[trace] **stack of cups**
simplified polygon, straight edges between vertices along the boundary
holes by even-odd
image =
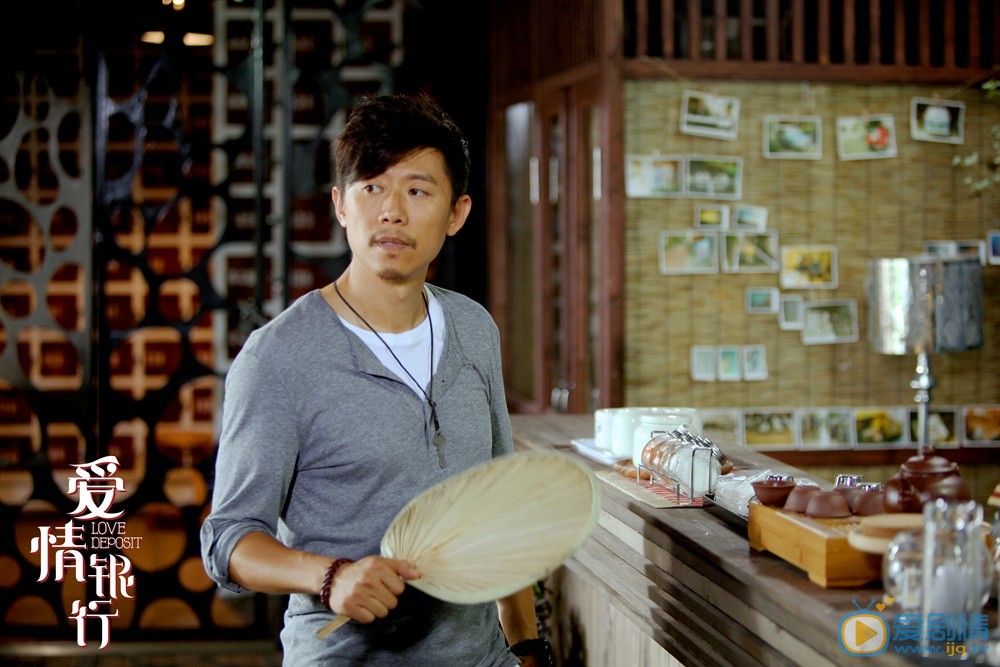
[[[595,411],[595,445],[597,449],[608,451],[621,458],[631,458],[636,465],[639,463],[643,446],[657,433],[669,433],[678,428],[698,433],[702,432],[702,423],[698,410],[691,408],[648,407],[602,408]]]

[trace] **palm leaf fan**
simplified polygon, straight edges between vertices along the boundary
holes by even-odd
[[[444,601],[463,604],[482,603],[504,597],[530,585],[551,573],[581,545],[595,527],[600,509],[600,495],[596,479],[589,469],[563,454],[526,452],[503,456],[454,475],[416,496],[396,515],[380,543],[381,556],[408,561],[421,576],[407,584]],[[347,621],[348,617],[339,615],[316,634],[322,638]]]

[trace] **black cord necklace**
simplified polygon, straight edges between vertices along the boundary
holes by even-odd
[[[426,293],[422,292],[422,296],[430,331],[430,352],[431,358],[430,377],[428,385],[430,392],[426,391],[403,364],[389,345],[358,311],[349,303],[340,291],[336,281],[334,281],[333,286],[338,296],[350,310],[382,343],[399,366],[413,382],[425,397],[430,408],[432,421],[435,431],[432,441],[437,450],[440,468],[445,468],[445,460],[444,449],[445,439],[441,431],[436,411],[436,405],[433,400],[434,335],[432,318],[430,314]]]

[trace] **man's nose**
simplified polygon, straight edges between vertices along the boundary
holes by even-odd
[[[405,221],[405,209],[402,202],[401,194],[395,191],[386,192],[386,194],[382,201],[380,217],[380,222],[390,224],[401,223]]]

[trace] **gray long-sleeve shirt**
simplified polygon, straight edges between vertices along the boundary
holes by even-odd
[[[380,540],[394,516],[416,494],[459,471],[512,451],[512,439],[504,395],[497,328],[484,308],[461,295],[431,286],[444,311],[447,332],[442,358],[433,377],[433,394],[445,443],[446,468],[440,467],[427,403],[377,360],[369,348],[346,328],[318,290],[303,296],[275,319],[252,334],[227,375],[222,431],[216,465],[212,510],[201,530],[203,560],[211,578],[235,592],[242,589],[229,579],[229,560],[235,544],[251,531],[262,531],[294,549],[335,557],[359,558],[379,553]],[[351,622],[320,641],[314,633],[333,617],[314,595],[291,595],[281,637],[287,665],[425,665],[518,665],[505,646],[494,604],[450,605],[408,587],[388,617],[367,625]]]

